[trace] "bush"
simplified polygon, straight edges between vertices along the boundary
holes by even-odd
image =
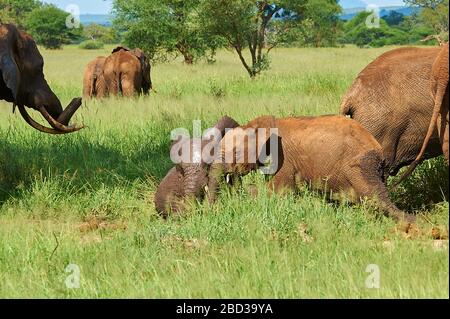
[[[83,32],[83,36],[87,39],[103,42],[105,44],[115,44],[119,42],[120,42],[120,40],[119,36],[115,30],[111,27],[108,27],[100,25],[93,23],[90,24],[86,26],[85,25]]]
[[[79,44],[79,48],[81,49],[90,50],[102,49],[104,46],[103,42],[91,40],[87,40]]]

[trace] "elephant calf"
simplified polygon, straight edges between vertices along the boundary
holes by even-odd
[[[194,198],[199,199],[203,198],[205,188],[208,184],[208,170],[214,156],[214,149],[218,147],[221,140],[224,135],[226,130],[238,127],[238,123],[228,116],[223,116],[214,127],[215,131],[208,130],[202,139],[198,139],[194,138],[176,141],[172,146],[171,153],[177,153],[183,159],[171,169],[160,183],[155,194],[155,205],[157,212],[166,217],[170,214],[178,215],[182,212],[183,204],[186,200]],[[203,157],[203,152],[206,147],[211,147],[210,156],[210,161]],[[183,154],[189,148],[189,153],[184,159]]]
[[[220,152],[211,166],[209,176],[209,198],[211,202],[215,201],[220,181],[224,180],[225,175],[244,175],[257,168],[268,169],[269,165],[263,166],[264,160],[262,156],[270,154],[273,178],[269,182],[269,191],[280,192],[287,189],[294,189],[300,183],[306,182],[315,189],[331,192],[336,195],[344,195],[353,202],[366,197],[374,199],[385,214],[399,221],[414,222],[414,216],[402,212],[390,201],[384,179],[384,163],[381,146],[371,134],[356,121],[342,116],[331,116],[297,117],[277,119],[271,116],[260,117],[241,127],[229,131],[221,141]],[[277,142],[274,147],[273,141]]]

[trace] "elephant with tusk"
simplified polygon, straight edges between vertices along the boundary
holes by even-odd
[[[44,61],[32,37],[11,24],[0,24],[0,98],[12,103],[17,106],[22,116],[27,123],[38,131],[51,134],[63,134],[75,132],[83,128],[83,125],[77,126],[69,126],[70,119],[82,104],[81,98],[74,98],[64,111],[59,100],[50,88],[45,79],[43,72]],[[40,112],[47,122],[50,124],[51,128],[46,127],[41,125],[32,119],[26,110],[25,106],[32,108]]]
[[[381,146],[372,135],[357,122],[344,116],[329,115],[316,117],[296,117],[276,119],[272,116],[259,117],[245,125],[227,132],[221,142],[219,154],[215,159],[209,170],[208,196],[211,203],[215,201],[220,185],[228,174],[240,176],[259,168],[272,177],[268,184],[269,192],[281,192],[295,189],[299,183],[306,183],[315,189],[333,194],[338,199],[345,197],[352,201],[358,201],[366,197],[373,199],[384,213],[396,220],[411,224],[416,218],[400,210],[390,201],[384,179],[384,160]],[[270,155],[270,165],[264,164]]]
[[[193,199],[200,199],[204,197],[206,188],[208,184],[208,174],[209,168],[221,139],[225,134],[226,130],[238,127],[238,123],[228,116],[225,116],[218,121],[214,127],[206,132],[201,139],[196,138],[186,139],[179,139],[172,144],[171,153],[177,153],[181,159],[166,175],[159,185],[155,194],[155,205],[157,212],[166,217],[170,214],[178,215],[182,213],[183,204],[186,200]]]

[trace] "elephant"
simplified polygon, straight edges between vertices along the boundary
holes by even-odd
[[[152,87],[152,83],[150,74],[151,68],[149,60],[143,52],[142,50],[138,49],[131,50],[124,47],[118,47],[113,50],[111,55],[106,58],[103,69],[103,75],[106,86],[106,92],[103,94],[99,94],[100,98],[104,95],[113,95],[115,96],[121,94],[122,96],[129,97],[142,93],[148,95]]]
[[[406,47],[392,50],[381,55],[361,71],[343,98],[340,108],[340,114],[348,116],[357,121],[375,137],[382,146],[386,163],[387,175],[396,176],[400,168],[412,163],[420,152],[433,112],[435,100],[430,88],[432,84],[432,70],[433,64],[441,50],[439,47],[425,48]],[[442,155],[442,148],[437,132],[433,131],[423,155],[426,159]]]
[[[64,111],[59,100],[50,88],[44,77],[43,71],[44,61],[32,37],[26,33],[20,30],[14,24],[0,24],[0,99],[13,103],[13,112],[17,106],[26,123],[41,132],[52,134],[62,134],[75,132],[83,128],[83,125],[77,125],[69,126],[68,123],[74,114],[82,104],[81,98],[74,98]],[[46,127],[33,120],[26,110],[25,106],[38,110],[49,124],[51,128]]]
[[[92,97],[96,97],[98,94],[104,97],[105,93],[106,87],[103,75],[103,67],[106,59],[107,58],[103,56],[99,56],[92,61],[86,66],[84,75],[83,86],[83,96],[91,98]]]
[[[185,139],[183,140],[179,139],[172,144],[171,149],[171,153],[177,153],[182,160],[171,168],[159,185],[155,194],[155,206],[158,213],[167,218],[169,214],[177,215],[181,215],[184,201],[191,198],[202,199],[205,194],[205,188],[208,183],[208,170],[214,156],[214,152],[227,129],[231,129],[239,126],[238,122],[227,116],[223,116],[214,127],[215,131],[209,130],[204,134],[202,139],[197,138]],[[210,147],[210,160],[198,152],[207,151],[206,147]],[[183,158],[183,151],[189,148],[189,154],[187,158]]]
[[[259,117],[242,126],[227,132],[221,142],[219,154],[212,163],[209,171],[208,198],[211,203],[215,203],[220,185],[227,175],[242,176],[256,169],[271,169],[264,174],[271,176],[268,186],[269,193],[283,193],[290,190],[294,190],[301,184],[306,183],[316,190],[331,194],[333,199],[346,198],[354,202],[366,197],[374,200],[379,208],[388,216],[399,222],[405,222],[409,225],[415,221],[415,217],[400,210],[390,201],[384,178],[384,160],[381,146],[371,134],[356,121],[340,115],[328,115],[315,117],[293,117],[276,119],[272,116]],[[269,164],[265,164],[269,154],[271,159]]]
[[[398,185],[410,175],[421,161],[428,146],[430,139],[437,128],[438,135],[443,154],[448,166],[449,160],[449,129],[448,125],[449,119],[449,90],[448,86],[449,74],[449,43],[443,44],[443,45],[441,50],[432,66],[431,75],[431,82],[430,91],[434,99],[434,106],[430,123],[426,135],[419,153],[416,158],[411,164],[406,172],[395,182],[394,187]]]

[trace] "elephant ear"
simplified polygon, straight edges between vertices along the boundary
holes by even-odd
[[[203,152],[202,155],[207,157],[202,159],[206,163],[212,163],[217,156],[220,150],[220,142],[224,137],[227,131],[235,128],[240,126],[234,119],[227,116],[223,116],[215,125],[215,126],[207,130],[204,134],[202,138],[202,148]]]
[[[230,117],[226,116],[224,116],[218,121],[214,127],[218,129],[220,131],[222,138],[225,134],[227,129],[232,129],[237,127],[240,125],[235,120]]]
[[[246,127],[255,130],[256,140],[256,146],[255,151],[257,152],[256,157],[260,171],[266,174],[275,174],[282,165],[283,159],[283,155],[281,142],[281,138],[278,133],[278,129],[276,124],[276,120],[274,116],[262,116],[248,123]]]
[[[128,51],[130,51],[130,49],[126,47],[121,46],[117,46],[119,47],[114,48],[111,53],[112,54],[117,52],[121,50]]]
[[[150,65],[149,61],[147,57],[141,49],[136,48],[130,51],[132,54],[138,58],[140,62],[142,75],[143,79],[143,83],[144,91],[147,92],[150,90],[151,86],[150,69]]]
[[[12,55],[8,50],[4,49],[0,49],[0,71],[2,78],[5,83],[7,87],[11,92],[14,102],[16,102],[19,88],[20,80],[20,75],[18,67]]]

